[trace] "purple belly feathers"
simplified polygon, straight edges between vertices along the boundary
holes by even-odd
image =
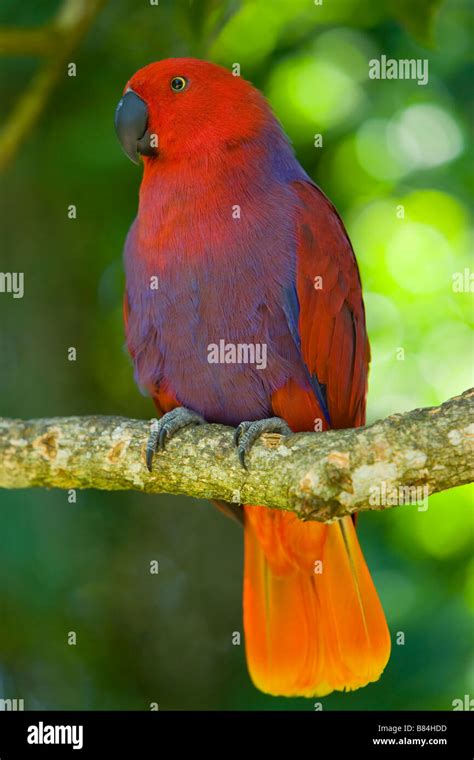
[[[295,285],[297,196],[292,187],[293,181],[307,178],[281,133],[272,133],[273,144],[262,141],[260,166],[222,162],[222,169],[211,173],[219,178],[210,185],[205,164],[193,167],[193,184],[185,170],[173,173],[160,169],[142,185],[138,215],[129,232],[124,253],[129,311],[126,341],[134,359],[136,382],[148,391],[165,385],[181,404],[198,412],[209,421],[235,425],[244,420],[254,420],[272,416],[271,399],[273,392],[292,378],[304,387],[308,386],[307,374],[285,309],[285,296]]]

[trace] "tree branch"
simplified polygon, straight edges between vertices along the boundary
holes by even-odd
[[[47,26],[36,28],[30,28],[0,27],[0,54],[5,55],[47,55],[54,52],[57,44],[56,34],[54,29]]]
[[[165,452],[156,455],[152,474],[148,473],[145,464],[145,447],[149,432],[149,423],[120,417],[93,416],[28,420],[0,419],[0,486],[6,488],[46,487],[118,490],[129,489],[151,493],[178,493],[196,497],[262,505],[290,510],[307,519],[326,520],[356,512],[414,502],[404,488],[418,488],[417,498],[474,481],[472,408],[474,393],[472,389],[438,407],[421,409],[391,416],[364,428],[331,431],[324,433],[299,433],[284,439],[279,435],[264,435],[248,456],[249,471],[241,469],[232,440],[232,429],[221,425],[208,425],[184,429],[167,443]]]
[[[53,90],[61,76],[66,74],[66,67],[69,57],[80,43],[99,12],[108,0],[64,0],[59,12],[51,23],[38,29],[0,29],[0,53],[13,54],[39,54],[47,56],[44,63],[33,77],[28,87],[19,97],[0,132],[0,173],[4,170],[13,159],[25,138],[33,132],[33,128],[45,107]]]

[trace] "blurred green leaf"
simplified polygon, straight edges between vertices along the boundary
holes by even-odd
[[[444,0],[388,0],[388,7],[395,17],[407,30],[411,34],[422,44],[429,47],[433,47],[433,31],[435,18]]]

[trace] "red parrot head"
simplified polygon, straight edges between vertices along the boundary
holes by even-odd
[[[250,84],[223,67],[194,58],[175,58],[153,63],[139,70],[128,82],[115,114],[115,127],[124,151],[134,162],[138,163],[138,153],[143,156],[145,162],[160,160],[186,160],[197,154],[214,154],[222,149],[235,147],[257,135],[270,116],[270,109],[263,96]]]

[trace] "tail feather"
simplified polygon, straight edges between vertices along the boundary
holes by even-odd
[[[260,507],[245,506],[245,523],[244,619],[247,659],[251,677],[258,688],[269,694],[291,696],[322,696],[334,690],[352,690],[378,679],[390,655],[390,638],[383,611],[360,548],[351,517],[329,526],[316,523],[302,523],[292,514]]]

